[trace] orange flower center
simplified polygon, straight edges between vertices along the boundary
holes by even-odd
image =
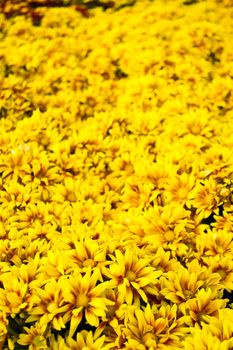
[[[135,281],[136,277],[136,275],[133,271],[129,270],[126,272],[126,278],[131,282]]]
[[[175,233],[173,231],[169,230],[170,231],[166,231],[163,236],[164,241],[171,241],[175,239]]]
[[[221,280],[224,280],[226,278],[227,274],[225,270],[221,268],[219,268],[216,272],[221,276]]]
[[[67,201],[72,202],[76,202],[77,200],[77,198],[74,192],[68,192],[68,193],[66,197]]]
[[[188,193],[188,189],[184,187],[180,187],[182,188],[179,188],[177,194],[180,199],[185,199],[187,197]]]
[[[52,302],[48,305],[47,310],[51,313],[56,313],[57,309],[58,309],[58,305],[54,302]]]
[[[86,259],[83,263],[83,267],[88,267],[89,266],[94,267],[95,263],[93,259]]]
[[[77,307],[84,307],[84,308],[88,306],[89,300],[89,299],[87,295],[83,293],[80,293],[76,298],[76,303]]]

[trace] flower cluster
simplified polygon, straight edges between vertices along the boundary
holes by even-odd
[[[232,51],[233,29],[233,0],[101,1],[38,1],[3,1],[0,36],[0,261],[0,349],[103,350],[119,349],[132,350],[230,350],[233,346],[233,151],[233,93],[233,55]]]

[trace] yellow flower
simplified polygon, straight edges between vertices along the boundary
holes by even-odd
[[[222,343],[227,342],[229,341],[229,345],[233,346],[232,345],[233,339],[232,340],[233,330],[231,319],[232,321],[233,310],[228,308],[223,308],[225,309],[220,309],[218,313],[218,316],[214,318],[208,319],[208,323],[204,325],[205,329],[209,329],[213,336],[219,337],[218,338]]]
[[[49,281],[51,278],[55,278],[57,280],[62,276],[66,275],[69,272],[70,268],[70,262],[68,256],[67,251],[63,251],[58,250],[54,252],[50,250],[49,250],[46,255],[47,256],[43,256],[40,260],[40,267],[38,270],[38,276],[37,280],[45,281]],[[54,231],[53,234],[55,234]]]
[[[224,350],[229,349],[222,344],[216,336],[213,336],[209,330],[203,330],[196,328],[193,329],[191,336],[187,337],[184,342],[184,349],[187,350]]]
[[[41,224],[47,224],[48,222],[53,220],[53,218],[49,213],[49,207],[44,202],[40,201],[39,201],[35,204],[31,204],[25,207],[25,209],[16,212],[15,215],[10,218],[11,226],[16,228],[19,229],[25,230],[31,227],[31,225],[35,224],[38,222]]]
[[[39,325],[42,327],[46,326],[51,323],[54,329],[59,330],[65,327],[65,323],[68,321],[65,315],[69,307],[65,301],[60,283],[51,278],[45,285],[43,288],[37,288],[28,299],[30,304],[32,305],[30,308],[30,314],[26,321],[26,322],[30,322],[39,321]]]
[[[214,222],[210,225],[212,226],[218,230],[231,231],[233,228],[233,219],[231,214],[226,211],[224,211],[222,215],[216,215],[214,216],[215,222]]]
[[[209,288],[206,290],[202,288],[196,293],[195,298],[191,299],[186,302],[187,312],[190,316],[193,322],[201,324],[202,322],[206,322],[211,317],[217,317],[219,309],[224,308],[226,305],[226,300],[218,299],[216,293],[212,293],[214,292]]]
[[[160,247],[154,252],[153,248],[150,253],[153,257],[152,258],[151,265],[158,270],[160,270],[164,273],[170,271],[172,271],[176,272],[179,267],[179,264],[176,259],[175,259],[171,257],[171,253],[169,251],[165,251],[162,247]]]
[[[65,178],[64,181],[64,185],[60,184],[58,184],[53,188],[52,189],[53,193],[51,197],[51,200],[56,201],[62,203],[66,202],[64,201],[71,202],[76,202],[78,199],[78,191],[79,183],[75,180],[71,178]]]
[[[57,337],[57,339],[56,339],[54,334],[50,334],[52,335],[48,338],[49,345],[49,349],[54,350],[68,350],[68,349],[65,344],[65,341],[63,337],[59,335]]]
[[[136,309],[134,313],[133,312],[131,316],[123,329],[123,331],[127,339],[134,339],[140,344],[144,344],[148,349],[157,348],[165,349],[167,347],[174,349],[181,347],[180,341],[184,338],[186,332],[188,332],[188,328],[185,324],[185,318],[179,318],[177,315],[177,306],[175,305],[171,307],[169,306],[163,306],[159,309],[150,307],[148,303],[144,310]]]
[[[204,267],[201,267],[194,259],[193,263],[189,264],[188,268],[183,267],[182,265],[175,271],[170,271],[165,274],[161,279],[162,288],[161,293],[166,299],[176,304],[180,304],[180,309],[185,313],[184,309],[186,304],[186,301],[195,297],[197,292],[202,288],[208,286],[211,288],[217,287],[220,278],[217,274],[213,274],[209,273]]]
[[[220,276],[220,280],[219,282],[225,289],[229,290],[229,291],[233,289],[233,263],[230,257],[222,257],[220,260],[218,256],[216,257],[217,256],[213,257],[203,259],[203,260],[210,270],[214,273],[218,273]]]
[[[14,316],[16,314],[20,313],[21,311],[26,309],[28,303],[27,302],[27,295],[28,285],[15,276],[7,274],[1,276],[1,280],[4,288],[0,288],[0,300],[1,308],[6,314]]]
[[[31,171],[30,168],[30,162],[32,159],[32,157],[29,146],[25,144],[15,144],[17,145],[12,145],[13,149],[12,147],[5,156],[1,155],[0,160],[0,170],[2,173],[3,178],[9,177],[11,179],[17,182],[18,179],[23,182],[28,182],[26,181],[30,179],[30,177],[28,177]]]
[[[80,272],[84,272],[88,270],[89,266],[98,274],[98,279],[103,282],[102,271],[102,267],[107,264],[106,257],[106,253],[107,249],[105,245],[95,240],[88,238],[77,241],[74,236],[73,243],[75,249],[70,249],[69,253],[70,263],[74,269],[80,268]]]
[[[158,248],[158,247],[162,245],[167,246],[172,250],[178,250],[177,246],[186,249],[182,241],[186,239],[187,235],[187,231],[190,227],[191,222],[189,218],[189,212],[181,206],[176,206],[172,203],[173,204],[166,205],[162,207],[154,207],[149,209],[144,215],[144,220],[142,226],[146,234],[143,240],[144,243],[149,243]]]
[[[194,135],[199,135],[203,136],[208,137],[208,138],[212,136],[214,132],[214,124],[210,123],[209,116],[209,111],[206,109],[198,109],[194,111],[191,111],[188,115],[184,115],[184,122],[186,130],[186,132],[190,133]]]
[[[101,332],[97,329],[95,332],[83,330],[76,335],[76,340],[71,337],[67,337],[66,340],[67,349],[74,350],[85,350],[89,349],[96,350],[105,350],[110,349],[104,345],[105,338],[105,334],[101,336]]]
[[[191,174],[189,175],[185,173],[182,174],[171,179],[171,182],[164,188],[166,189],[165,193],[166,203],[175,202],[177,202],[177,206],[179,204],[186,204],[186,206],[190,207],[192,198],[191,191],[193,188],[195,184],[195,177]]]
[[[130,179],[126,184],[124,189],[123,190],[123,194],[122,199],[124,203],[121,208],[128,209],[132,207],[143,207],[141,208],[147,207],[151,204],[148,204],[160,193],[155,191],[154,190],[154,194],[152,191],[154,186],[149,182],[145,183],[145,182],[141,183],[141,182],[137,183],[133,178],[130,182]]]
[[[37,186],[40,185],[44,187],[49,185],[53,185],[53,184],[61,181],[60,170],[54,163],[50,161],[47,155],[42,152],[41,152],[39,156],[38,157],[34,156],[34,158],[31,163],[31,175],[33,183],[37,185]]]
[[[46,325],[42,326],[36,324],[36,325],[29,328],[28,327],[24,327],[24,331],[26,331],[26,333],[21,333],[18,340],[17,339],[17,343],[24,346],[28,346],[28,349],[32,350],[41,349],[45,349],[47,344],[45,336],[46,329]]]
[[[1,200],[0,200],[3,204],[8,204],[10,203],[17,207],[22,207],[20,208],[27,206],[29,202],[31,202],[36,199],[36,195],[35,190],[31,184],[27,184],[24,186],[18,183],[12,181],[10,182],[4,186],[4,191],[1,191]]]
[[[109,282],[104,282],[97,284],[98,274],[95,270],[92,274],[90,266],[83,277],[82,273],[77,273],[62,281],[63,285],[64,300],[69,310],[65,316],[67,320],[70,320],[70,326],[69,335],[72,336],[76,330],[80,323],[84,314],[86,320],[89,325],[93,326],[98,327],[100,320],[106,316],[107,306],[115,303],[112,302],[104,297],[103,293],[108,286],[109,286]]]
[[[110,278],[110,282],[112,287],[117,287],[118,292],[126,302],[128,304],[136,303],[140,306],[140,297],[145,302],[147,302],[148,294],[157,295],[158,291],[156,285],[157,280],[161,273],[160,271],[156,271],[149,263],[149,259],[140,257],[140,252],[135,249],[131,250],[128,246],[123,254],[118,248],[112,258],[113,261],[108,268],[103,268],[103,274]]]
[[[233,242],[231,233],[226,230],[208,230],[208,232],[207,233],[203,233],[198,236],[196,240],[196,244],[199,258],[202,259],[202,257],[218,256],[218,257],[222,258],[225,256],[231,256],[232,251],[233,247]]]
[[[216,182],[212,179],[208,180],[205,180],[197,184],[195,188],[193,205],[196,209],[198,216],[200,218],[200,222],[203,218],[206,218],[210,216],[213,212],[216,212],[221,203],[221,201],[219,195],[218,186]]]

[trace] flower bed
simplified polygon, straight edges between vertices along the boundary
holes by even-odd
[[[230,350],[233,346],[232,302],[233,290],[233,122],[233,55],[232,51],[233,29],[233,4],[231,0],[217,1],[94,1],[6,1],[2,1],[0,55],[2,62],[0,76],[0,207],[0,349],[24,349],[81,350],[90,349],[167,350]]]

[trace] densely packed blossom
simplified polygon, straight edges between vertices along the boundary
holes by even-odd
[[[0,349],[103,350],[119,349],[132,350],[229,350],[233,348],[233,213],[233,51],[233,0],[140,0],[134,1],[6,0],[1,2],[0,25],[0,250]]]

